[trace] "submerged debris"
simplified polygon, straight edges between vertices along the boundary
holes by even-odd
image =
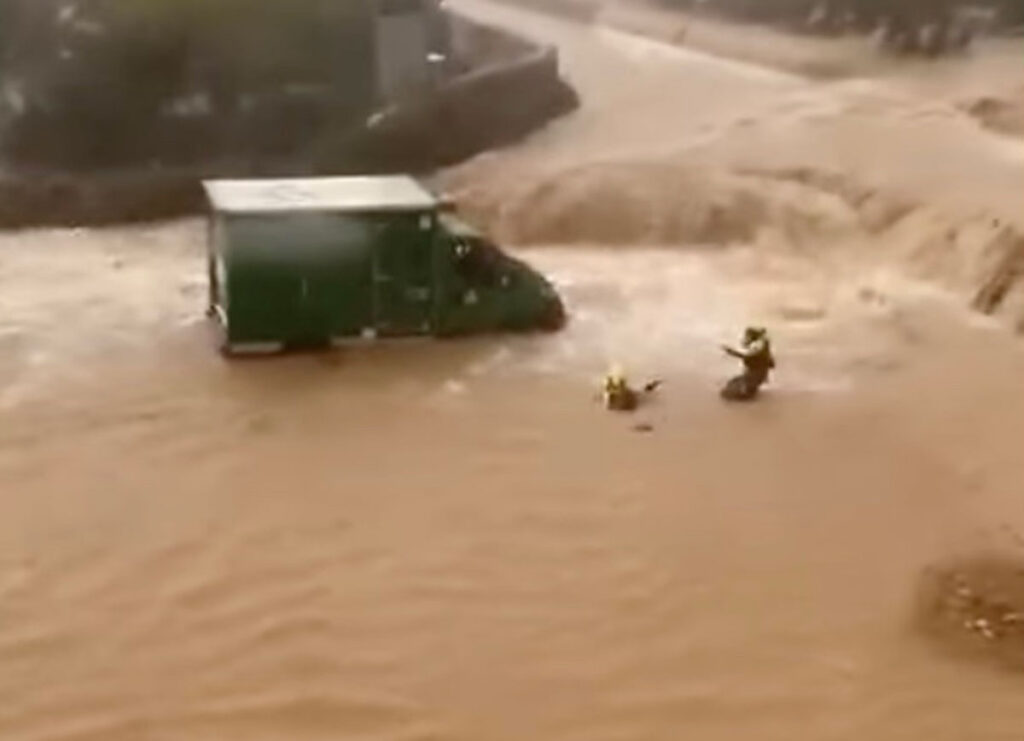
[[[1024,670],[1024,561],[1002,556],[988,556],[962,562],[945,564],[926,571],[921,582],[916,615],[918,624],[925,634],[945,648],[991,659],[1011,668]]]

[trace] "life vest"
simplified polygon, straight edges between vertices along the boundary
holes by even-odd
[[[775,368],[775,361],[771,349],[770,343],[768,339],[763,337],[747,344],[745,348],[748,354],[744,359],[744,365],[749,371],[766,372]]]
[[[604,390],[606,394],[621,393],[628,388],[625,378],[620,375],[614,374],[609,374],[604,381]]]
[[[605,407],[612,410],[630,410],[636,407],[637,401],[636,393],[630,388],[624,376],[614,373],[606,376],[604,380],[603,394]]]

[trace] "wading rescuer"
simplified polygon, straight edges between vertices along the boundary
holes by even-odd
[[[741,360],[744,366],[744,371],[741,375],[730,379],[722,390],[722,396],[727,399],[742,400],[754,399],[760,388],[768,379],[769,373],[776,367],[767,331],[762,327],[747,327],[743,336],[741,350],[723,344],[722,349],[728,354]]]

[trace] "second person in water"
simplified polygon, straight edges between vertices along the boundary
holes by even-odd
[[[741,360],[744,367],[743,373],[729,380],[721,392],[723,398],[731,400],[749,400],[755,397],[764,383],[768,380],[770,372],[775,368],[775,360],[772,353],[770,340],[766,329],[762,327],[747,327],[743,335],[741,347],[737,349],[723,344],[722,349],[728,354]]]

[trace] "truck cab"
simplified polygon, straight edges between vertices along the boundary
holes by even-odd
[[[444,283],[448,294],[443,303],[440,333],[447,335],[499,330],[520,331],[535,329],[556,330],[565,323],[564,305],[551,283],[528,264],[507,254],[481,233],[451,214],[442,214],[439,219],[441,269],[446,273]]]

